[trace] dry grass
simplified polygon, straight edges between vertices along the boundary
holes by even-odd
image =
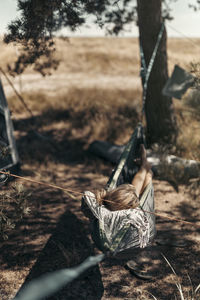
[[[87,38],[73,38],[68,41],[58,40],[57,43],[57,47],[58,51],[57,56],[63,61],[59,68],[59,71],[78,72],[83,72],[86,74],[90,73],[95,74],[99,73],[103,74],[122,75],[137,75],[138,77],[139,71],[139,50],[137,41],[134,38],[130,39],[104,38],[97,38],[93,39]]]
[[[168,39],[168,58],[169,68],[170,74],[173,69],[174,65],[177,64],[186,69],[189,69],[189,64],[192,62],[199,62],[200,58],[199,52],[200,50],[200,39],[191,39],[172,38]]]
[[[105,90],[96,88],[77,89],[73,88],[68,91],[66,95],[60,95],[55,102],[55,97],[49,97],[43,93],[33,94],[25,94],[23,95],[28,105],[34,113],[35,116],[40,115],[42,120],[40,119],[41,129],[46,131],[50,128],[49,124],[55,128],[60,126],[66,128],[70,126],[72,135],[79,136],[86,141],[87,144],[91,142],[95,139],[106,139],[112,142],[125,143],[139,120],[138,116],[139,98],[140,92],[136,90],[134,94],[139,96],[135,101],[132,100],[133,90],[122,91],[109,89]],[[23,110],[22,106],[17,99],[15,95],[9,98],[9,103],[11,110],[18,114]]]
[[[0,55],[0,68],[1,66],[4,70],[5,69],[8,63],[14,62],[17,56],[17,48],[15,46],[11,45],[7,45],[4,43],[3,42],[1,37],[0,39],[0,46],[1,50]]]
[[[175,105],[176,112],[179,126],[179,136],[177,144],[177,149],[181,156],[183,156],[189,159],[200,160],[200,134],[199,136],[200,128],[200,102],[198,101],[199,97],[199,91],[189,91],[183,99],[182,102],[177,101]]]
[[[21,78],[21,84],[18,77],[12,80],[18,90],[20,90],[28,105],[37,115],[42,113],[45,117],[54,122],[53,111],[66,111],[71,127],[78,134],[89,141],[96,139],[107,139],[114,142],[123,143],[128,140],[130,133],[138,120],[141,107],[141,91],[139,75],[139,51],[137,39],[131,38],[70,38],[69,40],[57,39],[57,56],[61,61],[59,67],[51,77],[43,78],[38,75],[34,74],[30,67]],[[196,159],[200,160],[199,113],[198,100],[196,94],[191,95],[191,93],[185,96],[184,101],[174,100],[175,108],[180,131],[177,147],[177,153],[182,156],[192,159]],[[168,46],[169,70],[171,74],[174,64],[178,64],[185,68],[189,68],[190,62],[194,62],[199,60],[199,54],[200,40],[195,39],[196,47],[186,40],[182,39],[168,39]],[[20,114],[24,108],[19,103],[8,84],[3,80],[4,86],[13,116]],[[16,50],[9,46],[3,45],[0,55],[1,66],[5,67],[7,62],[12,62],[14,58]]]

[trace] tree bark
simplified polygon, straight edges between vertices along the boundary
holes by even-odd
[[[168,144],[174,144],[177,137],[177,127],[176,120],[173,109],[172,99],[162,95],[162,90],[168,78],[167,54],[166,45],[166,31],[165,28],[163,34],[155,60],[148,83],[146,100],[145,105],[145,112],[147,128],[147,141],[148,145],[156,142]],[[146,66],[148,66],[152,54],[163,22],[162,18],[161,5],[162,0],[137,0],[139,36],[143,49]]]

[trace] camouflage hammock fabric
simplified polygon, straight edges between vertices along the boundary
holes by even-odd
[[[150,228],[147,216],[146,215],[142,208],[116,211],[110,211],[102,205],[98,205],[95,198],[94,194],[90,192],[85,192],[84,198],[86,203],[94,216],[98,220],[99,232],[99,239],[103,250],[111,251],[115,256],[115,254],[128,249],[138,247],[142,248],[146,247],[149,243],[150,239]],[[151,184],[147,187],[148,191],[147,196],[151,190]]]
[[[98,205],[96,201],[95,196],[93,193],[86,191],[83,200],[83,211],[90,210],[90,218],[92,225],[92,237],[99,249],[100,249],[104,252],[109,252],[114,256],[135,248],[143,248],[149,246],[156,234],[155,222],[154,207],[154,194],[153,185],[151,182],[146,188],[140,199],[140,208],[117,211],[110,211],[103,206]],[[144,139],[143,128],[140,123],[135,130],[120,159],[110,178],[106,187],[107,190],[111,190],[123,183],[131,183],[133,177],[138,170],[138,168],[134,163],[134,158],[139,157],[139,147],[141,143],[145,143]]]

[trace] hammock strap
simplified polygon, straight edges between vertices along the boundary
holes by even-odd
[[[130,152],[133,142],[134,141],[136,137],[134,133],[126,146],[121,156],[118,164],[114,172],[114,174],[110,181],[109,182],[107,186],[107,190],[111,190],[115,188],[116,186],[117,181],[122,170],[126,162],[128,156]]]
[[[159,34],[158,35],[156,44],[151,57],[148,67],[146,67],[146,65],[143,48],[140,39],[140,48],[141,66],[141,73],[140,73],[142,80],[143,89],[142,104],[142,119],[145,112],[145,106],[147,91],[148,83],[149,79],[155,60],[156,55],[160,44],[161,38],[162,38],[165,26],[163,21]]]
[[[120,157],[119,162],[112,173],[106,186],[106,190],[108,190],[109,191],[115,189],[117,185],[118,179],[125,165],[129,159],[131,153],[133,155],[136,151],[136,149],[137,141],[142,138],[143,138],[144,141],[143,131],[143,127],[141,123],[140,122],[132,135],[123,152]],[[132,156],[130,159],[134,159]],[[142,142],[145,143],[145,141]]]

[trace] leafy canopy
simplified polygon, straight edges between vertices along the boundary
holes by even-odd
[[[29,64],[34,64],[34,69],[38,71],[43,75],[48,74],[48,70],[53,67],[56,68],[59,62],[52,55],[55,50],[55,44],[53,38],[58,31],[63,27],[67,27],[74,31],[80,26],[86,23],[88,17],[92,15],[94,18],[94,22],[100,26],[107,25],[107,32],[117,34],[123,29],[125,24],[131,23],[135,18],[135,2],[131,0],[114,1],[108,0],[75,0],[18,0],[18,9],[20,12],[20,17],[9,24],[8,28],[8,32],[4,39],[6,43],[14,42],[18,44],[22,45],[22,51],[15,64],[14,68],[8,67],[11,74],[21,74]]]
[[[137,21],[136,6],[136,0],[48,0],[18,0],[18,9],[20,13],[20,17],[13,21],[8,26],[8,32],[3,39],[7,43],[13,42],[22,46],[19,57],[13,66],[8,65],[8,70],[12,76],[22,73],[28,65],[33,65],[35,70],[40,72],[43,75],[49,74],[50,69],[57,68],[59,61],[54,57],[55,47],[54,36],[62,27],[67,27],[74,31],[80,26],[85,24],[91,16],[94,23],[98,24],[100,27],[104,27],[107,33],[117,35],[125,29],[125,25],[131,24],[133,21]],[[165,5],[163,5],[163,17],[166,19],[171,19],[169,3],[178,0],[162,0]],[[200,0],[197,0],[197,5],[192,7],[196,10],[200,4]]]

